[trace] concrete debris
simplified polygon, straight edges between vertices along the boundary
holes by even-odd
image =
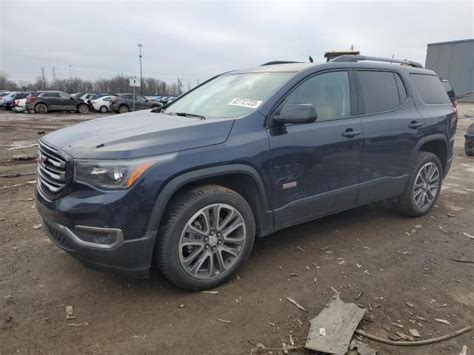
[[[227,320],[219,318],[218,317],[217,321],[227,324],[229,324],[232,322],[229,320]]]
[[[445,324],[450,325],[450,322],[444,319],[435,319],[436,322],[437,320],[437,322]]]
[[[329,304],[323,309],[319,315],[310,321],[311,326],[305,346],[307,348],[316,351],[331,353],[342,354],[346,352],[348,348],[354,332],[366,311],[351,303],[345,303],[341,301],[337,293]]]
[[[207,291],[201,291],[201,293],[206,294],[210,294],[215,295],[219,294],[219,291],[211,290]]]
[[[410,334],[414,337],[416,338],[420,338],[421,336],[419,332],[415,329],[409,329]]]
[[[401,324],[396,323],[392,323],[393,326],[394,324],[394,326],[399,328],[403,328],[405,327]]]
[[[289,297],[286,297],[286,300],[297,307],[299,309],[305,312],[309,312],[306,308],[301,305],[293,299]]]
[[[66,319],[68,320],[77,318],[74,316],[74,312],[73,307],[72,305],[67,305],[65,309],[66,313]]]
[[[38,225],[33,225],[33,229],[37,230],[41,228],[42,226],[42,224],[36,224]]]
[[[304,249],[299,246],[296,246],[296,250],[297,249],[302,252],[305,252]]]
[[[459,355],[467,355],[467,345],[463,345],[461,352]]]
[[[410,302],[406,302],[407,306],[412,307],[416,306],[414,304]]]

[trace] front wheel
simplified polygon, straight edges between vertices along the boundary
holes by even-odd
[[[80,104],[78,107],[78,112],[82,114],[85,114],[89,112],[89,106],[86,104]]]
[[[439,195],[441,189],[443,174],[442,164],[437,156],[428,152],[419,152],[413,164],[405,190],[399,198],[397,209],[402,214],[413,217],[418,217],[426,214],[432,209]]]
[[[255,236],[255,221],[251,208],[245,199],[233,190],[217,185],[209,185],[199,187],[183,193],[173,200],[164,218],[166,224],[160,228],[157,238],[155,257],[155,262],[162,273],[172,282],[183,289],[192,290],[200,290],[212,288],[229,280],[246,261],[251,253]]]
[[[101,113],[107,113],[108,111],[108,110],[107,106],[101,106],[99,110]]]

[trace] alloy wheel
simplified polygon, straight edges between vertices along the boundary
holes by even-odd
[[[418,173],[416,177],[412,195],[413,197],[413,201],[416,207],[421,210],[424,210],[430,207],[434,201],[437,195],[440,184],[440,178],[441,180],[440,172],[437,165],[432,162],[428,162],[422,166]]]
[[[232,206],[225,204],[213,204],[203,208],[192,216],[188,221],[181,235],[178,246],[179,250],[179,261],[184,270],[191,276],[198,279],[211,279],[221,275],[229,271],[241,257],[246,240],[246,228],[244,220],[241,214]]]

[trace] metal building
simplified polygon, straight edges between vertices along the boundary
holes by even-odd
[[[446,42],[432,43],[428,44],[425,67],[434,71],[441,77],[449,80],[457,95],[461,95],[474,92],[474,39],[461,40]]]

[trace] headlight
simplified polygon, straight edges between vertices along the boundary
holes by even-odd
[[[74,161],[74,177],[75,181],[87,183],[91,184],[100,188],[109,189],[124,189],[129,188],[152,166],[156,164],[171,160],[176,157],[176,153],[166,154],[160,156],[129,160],[85,160],[79,159]]]

